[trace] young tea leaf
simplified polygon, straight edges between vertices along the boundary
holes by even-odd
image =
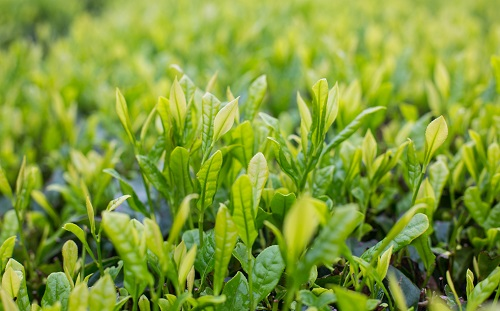
[[[285,263],[281,256],[278,245],[273,245],[263,250],[256,258],[252,272],[253,288],[253,292],[252,296],[253,300],[253,305],[256,306],[261,301],[275,288],[279,281],[282,273],[285,267]]]
[[[234,248],[238,236],[238,232],[235,224],[227,208],[222,204],[217,214],[215,226],[215,258],[213,291],[216,296],[221,292],[223,281],[227,273],[227,269],[232,251]]]
[[[213,141],[214,142],[218,141],[223,135],[229,131],[234,123],[234,121],[238,106],[238,98],[231,101],[218,112],[214,120],[214,124]]]
[[[425,145],[424,168],[428,165],[432,157],[438,148],[443,144],[446,139],[448,135],[448,128],[445,120],[442,115],[431,122],[427,127],[425,133]]]
[[[65,274],[61,272],[54,272],[49,275],[47,279],[46,288],[45,292],[42,298],[41,303],[42,307],[48,307],[53,305],[57,303],[61,303],[61,310],[66,311],[68,308],[68,302],[70,294],[71,289],[70,284]]]
[[[245,174],[240,176],[235,182],[232,187],[233,209],[233,218],[237,228],[240,237],[247,247],[251,247],[253,244],[258,234],[255,225],[256,211],[254,210],[253,197],[253,190],[251,181],[249,176]]]

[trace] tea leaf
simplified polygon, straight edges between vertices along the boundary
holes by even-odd
[[[372,107],[364,110],[337,135],[334,138],[324,149],[322,154],[325,154],[336,147],[341,143],[346,140],[363,125],[368,117],[372,114],[381,110],[385,110],[387,107],[377,106],[376,107]]]
[[[238,105],[238,98],[231,101],[218,112],[214,120],[214,124],[213,141],[214,142],[218,141],[223,135],[229,131],[234,123],[235,115],[237,111]]]
[[[67,276],[71,283],[72,282],[72,278],[74,274],[79,254],[78,253],[78,248],[75,242],[71,240],[69,240],[64,244],[62,249],[63,261],[63,269]]]
[[[86,283],[84,282],[83,282],[79,284],[75,286],[75,287],[71,292],[69,299],[68,310],[71,311],[87,311],[88,309],[89,295],[89,290]]]
[[[263,250],[256,258],[252,272],[253,288],[253,305],[255,306],[261,301],[275,288],[279,281],[282,273],[285,267],[285,263],[281,257],[280,251],[278,245],[273,245]]]
[[[479,189],[475,186],[467,188],[464,195],[464,202],[467,209],[471,215],[474,220],[480,225],[485,224],[488,214],[489,210],[489,205],[482,201]]]
[[[135,146],[136,142],[133,132],[129,115],[126,101],[124,97],[118,88],[116,90],[116,111],[123,127],[125,130],[129,139],[133,146]]]
[[[222,157],[222,152],[218,150],[204,163],[197,174],[197,177],[200,183],[200,199],[198,202],[198,207],[202,212],[208,207],[212,205],[213,199],[215,194],[217,190],[217,184],[219,175],[222,165],[223,158]]]
[[[193,193],[193,187],[189,170],[189,162],[190,156],[188,150],[182,147],[176,147],[171,154],[170,159],[170,170],[174,183],[176,190],[176,196],[183,198],[189,194]]]
[[[227,273],[227,269],[233,248],[234,248],[238,236],[238,232],[235,224],[225,205],[221,205],[217,214],[215,225],[215,255],[214,278],[213,290],[215,295],[218,295],[221,291],[223,281]]]
[[[258,214],[257,213],[257,208],[259,204],[262,194],[262,192],[266,184],[269,175],[269,171],[266,159],[263,154],[259,152],[251,159],[248,168],[247,173],[249,178],[252,185],[253,199],[253,205],[254,215]]]
[[[1,286],[8,294],[11,298],[17,298],[20,288],[21,284],[21,280],[17,273],[10,267],[8,267],[5,271],[2,277],[1,282]]]
[[[90,290],[89,297],[89,311],[110,311],[114,310],[115,302],[116,300],[115,285],[108,273],[98,280]]]
[[[230,280],[226,284],[222,293],[227,297],[226,301],[218,308],[218,310],[225,311],[240,310],[244,310],[248,309],[249,305],[249,300],[248,296],[249,294],[248,283],[245,277],[241,272],[237,272],[235,276]]]
[[[202,146],[202,154],[204,155],[208,152],[209,148],[213,142],[214,134],[214,123],[215,117],[219,109],[220,105],[220,101],[213,95],[209,93],[205,93],[202,99]]]
[[[248,98],[243,107],[243,112],[242,116],[243,120],[247,120],[252,121],[255,117],[258,111],[266,92],[267,86],[267,82],[266,77],[267,76],[263,75],[259,77],[250,85]]]
[[[340,310],[345,311],[368,311],[367,307],[368,299],[365,295],[352,291],[351,291],[339,286],[334,286],[333,288],[336,295],[337,300],[337,304],[339,305]]]
[[[470,295],[467,296],[467,306],[466,311],[476,310],[479,306],[481,304],[488,299],[493,292],[498,286],[500,282],[500,268],[498,267],[492,272],[482,281],[478,283]]]
[[[171,87],[169,101],[169,105],[172,118],[180,132],[184,127],[186,117],[187,109],[187,105],[185,95],[183,90],[176,77],[173,84]]]
[[[151,277],[147,269],[147,265],[143,258],[144,254],[141,254],[138,237],[132,228],[129,216],[121,213],[104,211],[102,214],[102,226],[106,234],[113,244],[120,257],[124,263],[124,269],[132,274],[137,280],[148,281]]]
[[[68,280],[64,273],[60,272],[56,272],[50,274],[47,279],[46,289],[41,301],[41,304],[43,308],[51,306],[57,303],[61,303],[61,310],[66,311],[68,308],[68,302],[70,294],[71,288]]]
[[[286,244],[287,254],[286,259],[288,268],[296,265],[296,261],[300,256],[313,236],[317,228],[319,222],[319,218],[314,207],[314,199],[306,196],[301,197],[292,206],[286,215],[283,226],[283,231],[284,241]],[[302,225],[306,222],[307,226]]]
[[[328,219],[326,224],[312,244],[310,250],[305,255],[303,261],[305,265],[302,273],[310,271],[311,266],[323,263],[325,264],[333,262],[336,258],[340,256],[341,250],[344,245],[345,241],[358,225],[362,219],[362,214],[359,213],[356,205],[348,205],[343,207],[339,207],[334,210],[332,217]],[[309,223],[304,217],[301,222]]]
[[[258,234],[255,225],[256,212],[254,209],[252,184],[249,175],[241,175],[235,182],[232,187],[233,209],[233,218],[240,237],[247,247],[251,247],[253,244]]]
[[[140,167],[147,179],[152,183],[155,188],[167,198],[171,197],[168,185],[164,175],[160,171],[146,156],[138,155],[136,157]]]
[[[63,226],[63,229],[68,231],[74,234],[82,243],[89,254],[93,254],[93,253],[89,246],[87,241],[86,240],[86,235],[84,231],[79,227],[76,225],[72,223],[68,223]]]
[[[442,115],[431,122],[427,127],[425,133],[425,146],[424,167],[426,167],[429,163],[436,150],[443,144],[446,139],[448,135],[448,128],[445,120]]]

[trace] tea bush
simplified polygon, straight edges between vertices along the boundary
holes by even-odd
[[[497,0],[452,3],[426,0],[415,3],[352,1],[294,1],[290,3],[257,1],[150,1],[62,2],[53,0],[30,3],[6,1],[0,4],[0,210],[0,308],[6,310],[326,310],[471,310],[496,307],[500,291],[500,234],[500,20]]]

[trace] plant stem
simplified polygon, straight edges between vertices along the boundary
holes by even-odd
[[[97,256],[98,266],[101,277],[105,276],[104,275],[104,270],[102,262],[102,258],[101,243],[101,236],[100,231],[96,238],[95,236],[97,247]]]
[[[426,172],[427,166],[424,166],[421,172],[416,186],[414,190],[414,192],[412,196],[412,201],[411,205],[413,206],[415,203],[420,187]]]
[[[204,220],[204,211],[203,209],[200,213],[198,223],[199,239],[200,247],[200,251],[203,246],[204,232],[203,228]]]
[[[252,252],[252,248],[250,245],[248,248],[247,246],[248,266],[248,278],[249,290],[250,310],[253,311],[255,310],[255,306],[253,304],[253,280],[252,275],[253,271]]]

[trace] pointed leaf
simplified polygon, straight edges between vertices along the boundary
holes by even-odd
[[[249,176],[245,174],[240,176],[235,182],[232,187],[233,209],[233,219],[238,231],[240,237],[247,247],[251,247],[253,244],[258,234],[255,225],[255,221],[256,213],[253,207],[253,195],[252,184]]]
[[[231,101],[218,112],[216,116],[214,121],[214,125],[213,142],[217,141],[226,133],[230,130],[234,122],[235,116],[238,106],[238,98]]]
[[[269,175],[269,171],[266,159],[263,154],[259,152],[251,159],[248,168],[247,173],[252,185],[253,191],[253,204],[254,214],[256,215],[259,204],[262,194],[262,192],[266,184]]]
[[[217,214],[215,226],[215,260],[213,288],[215,295],[219,295],[221,291],[223,281],[227,273],[227,269],[232,251],[234,248],[238,236],[238,232],[235,224],[227,208],[222,204]]]
[[[115,285],[111,277],[107,274],[98,280],[90,290],[89,299],[89,311],[113,311],[115,306],[116,298],[116,294]]]
[[[263,250],[257,257],[255,261],[252,273],[253,287],[253,305],[256,306],[261,301],[275,288],[279,281],[282,273],[285,267],[285,263],[281,256],[278,245],[273,245]]]
[[[222,293],[227,297],[226,301],[216,310],[224,311],[243,310],[247,310],[249,307],[249,292],[248,283],[245,277],[241,272],[237,272],[237,274],[230,280],[226,284]]]
[[[208,207],[212,205],[213,199],[217,190],[218,179],[222,164],[223,159],[222,152],[218,150],[204,163],[197,174],[197,178],[200,183],[200,199],[198,202],[198,207],[202,212]]]
[[[68,302],[70,294],[71,289],[70,284],[66,276],[63,272],[56,272],[49,275],[47,279],[46,289],[41,302],[42,307],[46,307],[51,306],[59,302],[61,305],[61,310],[66,311],[68,308]]]
[[[436,150],[443,144],[446,139],[448,135],[448,128],[445,120],[442,115],[431,122],[427,127],[425,133],[425,149],[424,166],[427,166],[429,163]]]

